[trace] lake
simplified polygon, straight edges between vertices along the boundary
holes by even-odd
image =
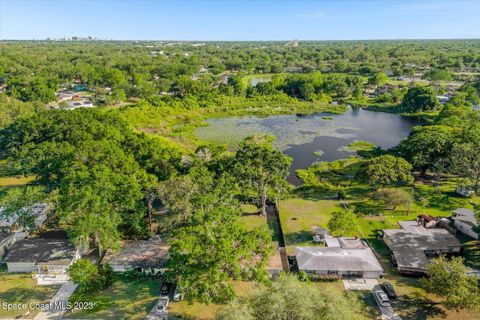
[[[360,109],[351,109],[340,115],[320,113],[309,115],[286,115],[263,117],[235,117],[207,119],[208,126],[197,128],[195,133],[199,139],[216,143],[225,144],[233,150],[244,138],[254,134],[263,133],[270,134],[276,137],[275,146],[294,159],[288,181],[295,185],[300,185],[301,181],[295,175],[295,170],[305,168],[317,161],[331,161],[348,157],[355,154],[347,149],[348,145],[355,141],[368,141],[384,149],[390,148],[396,145],[409,134],[413,126],[421,124],[419,120],[388,113],[376,112]]]

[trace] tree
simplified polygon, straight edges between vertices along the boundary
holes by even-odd
[[[401,158],[390,155],[383,155],[367,161],[361,171],[361,173],[369,183],[376,188],[401,184],[411,184],[413,181],[413,177],[411,173],[412,167],[407,161]]]
[[[385,84],[388,80],[388,76],[383,72],[378,72],[380,73],[377,73],[370,78],[369,79],[369,83],[376,86],[380,86],[381,87],[385,85]]]
[[[357,219],[356,215],[352,212],[347,210],[341,211],[332,213],[332,216],[328,222],[328,228],[330,232],[333,236],[352,236],[356,234],[358,229],[357,223]]]
[[[458,173],[463,177],[469,179],[472,183],[476,194],[480,193],[480,146],[470,143],[464,143],[462,144],[456,144],[453,149],[452,153],[452,157],[454,165],[454,172]]]
[[[423,78],[426,79],[430,80],[433,82],[444,81],[448,81],[452,80],[452,75],[449,71],[441,69],[432,69],[424,73]]]
[[[199,199],[209,211],[199,210],[194,213],[194,217],[188,226],[179,228],[175,231],[173,240],[169,253],[170,257],[168,263],[168,276],[176,281],[184,293],[187,301],[198,301],[208,303],[223,303],[232,299],[234,295],[231,279],[253,279],[265,281],[266,277],[265,267],[272,250],[271,244],[271,236],[265,231],[258,230],[248,231],[239,221],[239,211],[233,206],[215,206],[207,205],[214,199],[207,195]]]
[[[388,189],[381,189],[376,192],[376,196],[381,199],[389,210],[394,211],[400,204],[408,208],[411,204],[413,200],[411,195],[406,190],[400,189],[386,188]]]
[[[247,196],[253,195],[257,197],[262,216],[266,214],[266,204],[268,199],[276,197],[282,194],[288,190],[289,186],[285,179],[286,179],[289,173],[289,168],[292,160],[284,155],[281,151],[274,149],[272,143],[274,138],[270,136],[253,136],[244,140],[237,151],[234,159],[233,170],[234,174],[237,178],[238,182],[242,188],[242,193]]]
[[[421,170],[423,176],[426,172],[426,171],[433,168],[436,163],[442,159],[449,158],[453,142],[454,142],[454,134],[455,130],[446,126],[423,126],[419,127],[415,127],[410,134],[409,137],[401,142],[398,148],[402,156],[406,159],[417,169]]]
[[[97,266],[89,260],[84,259],[80,259],[70,266],[68,270],[68,274],[73,283],[77,284],[80,292],[85,292],[94,290],[97,286],[98,270]]]
[[[406,112],[413,113],[425,111],[434,111],[441,105],[436,97],[436,93],[434,88],[430,87],[413,87],[409,88],[403,99],[401,106]]]
[[[269,287],[264,286],[254,290],[252,294],[246,298],[235,300],[227,306],[219,310],[215,317],[216,320],[266,320],[291,319],[314,320],[328,320],[332,319],[343,320],[355,320],[364,319],[359,301],[352,296],[346,296],[341,292],[330,290],[321,290],[309,283],[301,282],[293,275],[283,275]]]
[[[448,261],[444,256],[440,256],[429,263],[427,267],[427,271],[428,277],[422,281],[427,290],[443,299],[442,304],[448,309],[452,309],[457,311],[464,309],[476,310],[480,308],[480,289],[478,285],[478,276],[469,275],[461,257],[455,257]]]

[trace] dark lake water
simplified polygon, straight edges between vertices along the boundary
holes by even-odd
[[[302,183],[295,175],[295,170],[305,168],[317,161],[331,161],[348,157],[355,154],[347,149],[348,145],[355,141],[368,141],[385,149],[396,145],[409,134],[413,126],[421,123],[417,120],[393,114],[369,111],[361,109],[351,109],[340,115],[334,115],[322,113],[310,115],[292,115],[272,116],[263,118],[257,117],[235,117],[212,119],[207,120],[210,126],[198,128],[196,132],[198,138],[212,142],[226,144],[231,148],[235,148],[241,140],[248,136],[258,133],[264,133],[273,135],[277,138],[275,145],[287,155],[293,158],[291,173],[288,179],[291,184],[298,185]],[[331,117],[330,121],[327,117]]]

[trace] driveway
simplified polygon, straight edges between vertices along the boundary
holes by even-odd
[[[76,289],[77,285],[72,283],[67,283],[62,285],[55,295],[50,301],[50,310],[42,310],[35,316],[34,320],[55,320],[62,319],[63,314],[66,310],[64,308],[70,297]]]
[[[375,296],[375,301],[376,301],[379,308],[382,314],[382,319],[389,320],[402,320],[402,318],[396,314],[392,307],[391,306],[385,307],[387,306],[382,306],[380,305]],[[372,290],[372,295],[375,290],[382,290],[381,286],[379,285],[375,285]]]

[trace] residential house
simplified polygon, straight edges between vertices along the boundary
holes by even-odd
[[[426,273],[427,265],[431,259],[443,255],[457,255],[461,254],[462,248],[462,244],[451,234],[447,230],[439,228],[426,228],[421,221],[399,221],[400,229],[389,229],[383,230],[383,240],[391,252],[394,265],[400,274],[415,274],[422,275]]]
[[[149,274],[154,274],[163,273],[167,270],[166,263],[168,259],[169,246],[164,242],[155,238],[147,240],[133,240],[123,241],[119,250],[117,251],[109,249],[106,253],[101,263],[109,263],[115,272],[124,272],[130,270],[135,270],[139,272],[143,272]]]
[[[0,261],[2,261],[2,260],[10,248],[14,243],[16,239],[15,233],[0,232]]]
[[[47,218],[48,211],[50,210],[50,205],[47,203],[37,203],[28,208],[29,213],[34,217],[34,225],[30,227],[26,227],[22,225],[19,221],[20,218],[18,214],[6,216],[3,209],[0,207],[0,232],[26,232],[41,228]]]
[[[7,264],[8,272],[17,273],[25,273],[36,272],[36,276],[40,285],[42,281],[50,280],[54,283],[62,283],[68,281],[68,275],[67,273],[68,267],[81,257],[82,251],[78,249],[67,239],[34,238],[30,238],[14,242],[4,260]]]
[[[460,208],[453,211],[451,218],[453,221],[454,227],[461,232],[475,239],[479,239],[479,233],[474,229],[479,227],[479,223],[476,218],[475,212],[469,209],[464,208]]]
[[[312,246],[296,247],[296,259],[299,270],[304,271],[308,274],[343,277],[352,277],[368,279],[375,279],[380,277],[383,273],[383,269],[371,249],[362,241],[356,238],[327,238],[331,240],[336,239],[336,241],[327,242],[328,247]]]

